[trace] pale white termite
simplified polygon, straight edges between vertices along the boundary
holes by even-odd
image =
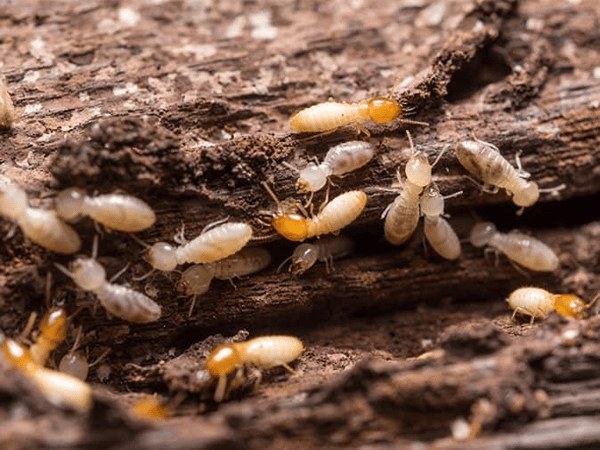
[[[151,227],[156,219],[154,211],[143,201],[135,197],[119,194],[109,194],[92,197],[86,195],[80,189],[70,188],[60,192],[55,199],[55,206],[57,214],[65,220],[71,221],[82,215],[87,215],[97,222],[110,229],[127,232],[137,232]]]
[[[406,163],[405,172],[407,178],[403,183],[398,172],[398,183],[402,188],[402,190],[392,203],[388,205],[382,214],[382,219],[385,219],[384,226],[384,232],[386,240],[394,245],[399,245],[406,241],[414,232],[418,224],[420,215],[419,210],[420,195],[424,187],[431,183],[432,174],[431,176],[432,166],[429,162],[426,154],[420,151],[414,152],[414,148],[410,134],[407,133],[413,154]]]
[[[163,271],[173,271],[178,265],[187,263],[204,264],[211,263],[225,258],[241,250],[252,237],[252,229],[249,224],[238,222],[229,222],[214,227],[201,233],[198,237],[187,243],[178,247],[174,247],[167,243],[162,242],[156,243],[146,252],[145,258],[155,269]]]
[[[282,262],[278,270],[289,260],[291,259],[290,271],[295,274],[302,274],[312,267],[317,261],[321,261],[325,263],[327,272],[332,267],[334,258],[339,258],[347,255],[351,253],[354,247],[354,242],[349,238],[345,236],[327,236],[312,243],[305,243],[298,245],[291,256]]]
[[[180,287],[185,291],[186,295],[200,295],[207,292],[214,277],[220,280],[227,280],[252,274],[262,270],[270,264],[271,260],[271,254],[265,249],[257,247],[250,247],[242,249],[233,255],[216,262],[208,264],[200,264],[192,265],[183,272],[180,282]],[[190,307],[189,314],[190,316],[195,305],[195,297]]]
[[[461,164],[472,174],[487,185],[493,185],[496,191],[501,188],[505,189],[512,197],[513,203],[521,207],[519,214],[527,207],[531,206],[537,202],[540,192],[556,192],[564,187],[564,185],[546,189],[539,189],[535,182],[526,180],[531,175],[523,170],[517,154],[516,160],[518,168],[516,169],[501,155],[497,147],[490,143],[478,140],[468,140],[458,144],[455,150],[456,155]]]
[[[373,147],[370,143],[362,141],[350,141],[332,147],[327,153],[322,163],[318,164],[311,162],[305,168],[301,170],[298,182],[298,189],[304,192],[316,192],[324,187],[330,175],[341,176],[357,169],[368,163],[374,157],[374,151]]]
[[[300,356],[303,350],[303,344],[298,338],[291,336],[274,335],[255,338],[244,342],[223,344],[218,346],[209,354],[205,366],[212,377],[218,378],[218,382],[214,397],[215,401],[219,402],[223,400],[227,383],[227,376],[235,370],[245,365],[253,366],[259,369],[267,369],[278,366],[282,366],[290,372],[295,373],[288,364]]]
[[[55,211],[32,207],[28,206],[27,194],[22,189],[11,183],[0,179],[0,213],[17,223],[21,228],[24,235],[32,241],[53,252],[65,254],[76,253],[81,247],[81,242],[77,232],[61,220],[57,215]]]
[[[9,93],[8,92],[4,76],[0,75],[0,128],[10,128],[15,120],[16,115],[14,107]]]
[[[533,324],[535,318],[539,318],[544,319],[554,310],[563,317],[580,319],[584,317],[584,311],[592,306],[600,297],[598,294],[589,304],[585,304],[583,300],[577,296],[572,294],[553,294],[543,289],[534,287],[525,287],[514,290],[510,295],[507,300],[510,307],[514,310],[511,318],[511,322],[518,313],[531,316],[530,324]]]
[[[444,198],[440,193],[435,183],[429,187],[421,196],[420,203],[421,213],[425,216],[424,221],[424,233],[427,240],[434,250],[445,259],[453,260],[459,257],[461,252],[461,247],[460,242],[455,232],[446,219],[442,217],[444,210]]]
[[[526,268],[536,271],[553,271],[557,269],[559,265],[558,258],[552,249],[542,242],[532,237],[514,230],[508,233],[502,233],[498,232],[494,224],[490,222],[478,222],[472,229],[470,235],[470,242],[477,247],[481,247],[488,245],[497,251],[503,253],[511,260]]]
[[[103,307],[111,314],[124,320],[135,323],[148,323],[158,320],[161,315],[161,306],[145,295],[130,288],[108,282],[106,278],[106,273],[104,267],[96,261],[97,247],[97,239],[95,237],[92,258],[81,257],[72,262],[70,270],[59,264],[54,263],[62,272],[71,277],[77,286],[84,290],[93,292],[97,297]]]
[[[331,233],[336,234],[342,229],[354,221],[361,214],[367,203],[367,195],[362,191],[349,191],[339,195],[324,206],[322,210],[316,215],[308,218],[297,213],[286,210],[266,183],[262,184],[278,205],[278,211],[274,215],[271,223],[277,232],[288,240],[301,242],[309,238]]]

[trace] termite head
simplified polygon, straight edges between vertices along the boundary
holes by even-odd
[[[13,366],[18,367],[22,369],[26,368],[27,364],[33,363],[29,350],[21,344],[11,339],[7,338],[2,344],[2,352],[7,361],[11,363]]]
[[[168,243],[160,242],[154,244],[144,255],[144,259],[151,264],[154,269],[169,272],[175,270],[178,264],[177,259],[176,249]]]
[[[301,171],[297,185],[298,189],[303,192],[315,192],[319,190],[324,187],[327,181],[327,177],[324,171],[319,168],[316,164],[311,162]]]
[[[206,293],[209,289],[214,274],[206,265],[198,264],[190,267],[183,272],[182,277],[177,286],[179,290],[184,291],[186,295],[200,295]]]
[[[307,219],[301,215],[296,213],[285,213],[283,214],[279,214],[274,217],[271,223],[273,227],[278,233],[287,239],[292,241],[301,242],[307,238]]]
[[[472,229],[470,235],[470,243],[476,247],[482,247],[488,244],[493,236],[497,231],[495,225],[490,222],[478,222]]]
[[[427,155],[421,152],[418,152],[409,158],[406,165],[405,172],[408,180],[417,186],[424,187],[431,183],[431,166],[428,160]]]
[[[209,355],[206,362],[205,367],[211,375],[216,378],[219,377],[224,376],[232,372],[241,362],[241,357],[236,347],[230,344],[221,344],[214,349]]]
[[[43,318],[40,324],[40,332],[42,336],[54,342],[60,343],[66,339],[68,328],[68,317],[65,310],[62,308],[55,308],[57,309],[50,310]]]
[[[290,267],[290,271],[295,274],[302,274],[315,264],[317,260],[318,253],[314,245],[310,244],[302,244],[297,246],[292,255],[292,262]]]
[[[401,106],[396,101],[386,97],[373,97],[368,102],[368,111],[370,120],[376,123],[383,124],[391,121],[398,117],[402,111]]]
[[[9,183],[2,183],[0,179],[0,213],[14,220],[15,220],[22,215],[27,206],[27,197],[26,192],[17,186]]]
[[[94,259],[90,258],[80,258],[71,263],[71,271],[73,280],[81,289],[88,290],[96,290],[106,282],[106,273],[104,267]]]
[[[581,298],[575,295],[569,294],[564,294],[560,295],[555,295],[555,302],[554,306],[556,311],[563,317],[570,317],[580,319],[584,317],[585,311],[588,307]]]
[[[521,189],[514,192],[513,198],[513,202],[518,206],[524,207],[528,207],[536,203],[539,197],[539,188],[535,182],[526,182]]]
[[[422,214],[429,216],[438,216],[444,213],[444,199],[441,195],[439,190],[436,185],[431,185],[421,196],[420,206]]]
[[[65,220],[73,220],[80,214],[85,202],[85,193],[78,189],[74,188],[70,188],[62,191],[58,194],[55,200],[55,208],[58,215]]]

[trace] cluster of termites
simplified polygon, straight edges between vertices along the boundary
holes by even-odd
[[[276,210],[270,214],[270,226],[287,240],[301,242],[290,257],[281,262],[279,270],[290,260],[289,272],[300,276],[320,260],[328,271],[333,268],[333,259],[349,255],[355,246],[352,240],[338,233],[357,219],[366,207],[368,196],[364,189],[344,192],[329,200],[331,180],[359,170],[375,157],[375,149],[370,142],[355,140],[331,147],[322,161],[310,162],[302,169],[287,165],[298,172],[297,190],[310,196],[306,204],[294,199],[280,200],[267,184],[263,185],[276,204]],[[87,215],[99,227],[120,232],[133,233],[148,229],[156,222],[156,215],[150,206],[138,198],[120,193],[91,195],[73,188],[58,192],[50,208],[32,207],[24,190],[4,177],[0,181],[0,214],[20,228],[25,237],[51,251],[64,254],[75,254],[81,249],[81,240],[70,224]],[[191,316],[197,296],[207,293],[213,279],[230,280],[264,270],[271,262],[271,254],[263,248],[245,246],[253,239],[253,229],[247,222],[226,221],[209,225],[192,240],[186,241],[181,233],[174,244],[161,241],[148,246],[143,258],[156,270],[171,273],[185,264],[178,286],[186,295],[194,297],[189,310]],[[437,254],[448,260],[457,260],[461,254],[460,240],[444,214],[445,200],[461,193],[443,196],[433,179],[432,170],[442,154],[431,164],[425,151],[415,150],[411,136],[407,133],[412,154],[405,164],[403,177],[398,169],[396,182],[389,189],[397,195],[382,213],[384,238],[392,245],[402,245],[414,234],[423,216],[423,235]],[[84,381],[90,365],[82,352],[76,351],[81,335],[80,328],[72,350],[61,359],[58,371],[46,368],[51,352],[65,341],[69,325],[66,310],[54,307],[42,319],[36,340],[29,346],[5,337],[1,346],[5,358],[34,381],[51,402],[85,411],[91,405],[91,390]],[[226,398],[228,385],[236,384],[247,366],[259,369],[281,366],[293,373],[289,364],[301,354],[303,347],[301,340],[291,336],[263,336],[246,341],[220,345],[208,355],[205,368],[216,384],[214,400],[219,402]],[[106,270],[98,261],[98,240],[96,236],[90,257],[79,256],[67,267],[56,263],[58,269],[72,279],[77,288],[92,293],[108,314],[131,323],[148,323],[160,320],[162,308],[154,299],[123,284],[107,279]],[[522,168],[517,154],[517,168],[513,167],[493,144],[474,139],[460,142],[454,152],[461,165],[489,191],[505,190],[520,209],[532,206],[543,192]],[[290,119],[291,130],[300,133],[327,133],[346,126],[352,126],[370,136],[363,123],[386,124],[405,115],[408,111],[396,100],[386,97],[375,97],[356,103],[325,102],[300,111]],[[534,238],[516,231],[501,234],[489,221],[474,225],[470,235],[470,244],[504,254],[514,263],[533,271],[555,271],[560,262],[551,248]],[[531,316],[531,320],[545,317],[553,310],[566,317],[580,318],[595,300],[587,305],[576,296],[551,294],[539,288],[522,288],[512,293],[508,301],[514,312]],[[152,397],[139,402],[134,411],[141,417],[162,417],[170,411]],[[4,82],[0,79],[0,127],[10,127],[15,116]],[[314,212],[313,195],[327,185],[324,203]],[[545,190],[555,193],[559,188]],[[302,241],[319,238],[309,243]]]

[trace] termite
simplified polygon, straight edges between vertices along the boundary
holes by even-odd
[[[455,232],[446,219],[442,217],[444,210],[444,198],[440,193],[435,183],[429,187],[421,196],[420,203],[421,213],[425,216],[424,221],[424,233],[427,240],[434,250],[445,259],[452,260],[456,259],[460,256],[461,250],[460,242]]]
[[[342,229],[354,221],[361,214],[367,203],[367,195],[362,191],[349,191],[339,195],[324,206],[318,214],[308,218],[297,213],[293,213],[284,208],[275,195],[264,182],[263,185],[278,205],[278,211],[274,216],[271,223],[277,232],[288,240],[300,242],[312,237],[331,233],[336,234]]]
[[[563,317],[580,319],[584,317],[586,310],[593,306],[600,296],[598,294],[588,305],[576,295],[568,294],[553,294],[543,289],[534,287],[525,287],[514,290],[507,299],[508,304],[513,310],[512,321],[518,313],[525,315],[531,316],[530,326],[536,318],[544,319],[554,310]]]
[[[267,250],[257,247],[244,248],[235,254],[214,263],[193,265],[185,270],[179,283],[187,295],[200,295],[207,292],[213,277],[222,280],[230,280],[234,278],[248,275],[262,270],[270,264],[271,260],[271,255]],[[190,308],[189,315],[191,316],[195,303],[195,296]]]
[[[139,400],[132,406],[131,411],[133,415],[141,419],[158,420],[166,417],[173,412],[172,406],[165,405],[160,399],[154,396],[146,396]]]
[[[498,148],[490,143],[478,140],[468,140],[458,144],[455,150],[456,155],[462,166],[477,178],[485,183],[484,190],[487,184],[494,186],[494,192],[501,188],[506,190],[511,196],[514,204],[521,207],[518,214],[522,213],[525,207],[530,207],[538,201],[540,192],[556,192],[564,187],[564,185],[541,190],[535,182],[526,180],[531,175],[522,169],[518,153],[516,157],[517,170],[501,155]]]
[[[302,274],[312,267],[317,261],[321,261],[325,263],[327,272],[333,265],[333,259],[345,256],[351,253],[354,247],[354,242],[349,238],[345,236],[328,236],[312,243],[305,243],[298,245],[291,256],[282,262],[278,270],[288,261],[291,259],[290,271],[295,274]]]
[[[328,101],[304,109],[295,114],[290,120],[290,127],[295,132],[300,133],[329,132],[348,125],[355,125],[360,130],[358,126],[361,122],[368,120],[378,124],[385,124],[395,119],[401,114],[406,112],[398,102],[390,98],[379,96],[355,103],[351,103]]]
[[[558,258],[552,249],[542,242],[532,237],[514,230],[508,233],[502,233],[498,232],[494,224],[490,222],[478,222],[472,229],[470,235],[470,242],[477,247],[481,247],[488,245],[497,251],[503,253],[511,260],[526,268],[536,271],[553,271],[557,269],[559,265]]]
[[[51,352],[55,350],[66,338],[69,322],[66,311],[62,308],[55,308],[48,311],[41,320],[39,328],[39,333],[34,343],[29,350],[32,358],[35,363],[43,366],[46,362]]]
[[[42,367],[41,365],[35,362],[29,350],[24,346],[7,337],[2,344],[2,351],[6,360],[34,382],[49,402],[62,407],[68,407],[83,412],[88,411],[92,403],[92,394],[90,386],[86,383],[70,375]]]
[[[303,192],[316,192],[324,187],[330,175],[340,176],[358,169],[368,163],[374,157],[374,151],[373,147],[370,143],[362,141],[350,141],[332,147],[327,153],[322,163],[318,164],[311,162],[301,171],[297,185],[299,190]]]
[[[223,344],[218,346],[209,354],[205,366],[212,377],[218,378],[218,382],[214,397],[215,402],[221,402],[224,398],[227,381],[227,376],[235,370],[245,365],[251,366],[261,369],[267,369],[278,366],[282,366],[291,373],[295,373],[292,368],[287,364],[299,357],[303,350],[303,344],[298,338],[291,336],[274,335],[255,338],[244,342]]]
[[[161,315],[161,307],[151,299],[145,295],[130,288],[108,282],[106,278],[106,273],[104,267],[96,261],[97,249],[97,237],[95,237],[91,258],[81,257],[72,262],[70,270],[59,264],[55,263],[56,267],[71,278],[80,289],[93,292],[97,297],[103,307],[111,314],[124,320],[135,323],[148,323],[158,320]]]
[[[153,244],[144,257],[155,269],[163,271],[173,271],[178,265],[187,263],[202,264],[211,263],[225,258],[241,250],[252,237],[252,229],[249,224],[238,222],[229,222],[214,227],[201,233],[198,237],[187,243],[178,247],[174,247],[169,244],[162,242]]]
[[[29,207],[26,193],[16,185],[0,180],[0,213],[18,224],[27,238],[47,249],[56,253],[69,254],[76,253],[81,247],[81,242],[77,232],[61,220],[53,210]]]
[[[72,188],[60,191],[55,200],[55,206],[57,214],[67,221],[71,221],[82,215],[88,215],[95,221],[110,229],[126,232],[137,232],[151,227],[157,218],[154,212],[145,202],[135,197],[121,194],[109,194],[92,197],[88,196],[79,189]]]
[[[7,129],[11,127],[16,117],[15,110],[10,96],[8,92],[7,87],[4,76],[0,75],[0,128],[5,128]]]
[[[407,178],[403,183],[398,172],[398,183],[402,188],[402,190],[392,203],[388,205],[382,214],[382,219],[385,219],[384,226],[384,232],[386,240],[394,245],[399,245],[406,241],[414,232],[418,224],[420,215],[419,210],[420,195],[424,187],[431,183],[431,178],[432,166],[429,162],[427,156],[424,152],[420,151],[415,152],[414,147],[410,133],[407,133],[411,148],[413,153],[406,164],[405,171]]]

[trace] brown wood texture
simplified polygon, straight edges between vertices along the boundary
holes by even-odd
[[[98,397],[98,410],[86,418],[73,418],[55,408],[56,422],[43,422],[48,435],[35,436],[27,419],[15,434],[12,419],[0,433],[0,442],[27,446],[101,446],[103,431],[116,419],[119,431],[105,436],[106,445],[141,448],[258,448],[289,445],[307,423],[306,446],[317,446],[320,435],[330,434],[329,418],[336,381],[321,390],[316,386],[344,364],[310,364],[311,358],[325,362],[335,340],[317,330],[360,317],[396,316],[397,309],[425,308],[423,323],[402,324],[419,332],[398,331],[407,347],[384,348],[385,333],[373,346],[400,359],[420,353],[422,340],[436,342],[457,302],[483,306],[502,301],[511,290],[526,283],[590,298],[600,289],[597,270],[600,259],[597,204],[600,197],[600,66],[599,39],[600,6],[593,0],[557,4],[546,0],[296,2],[103,2],[31,1],[0,5],[0,65],[19,116],[11,129],[0,134],[0,173],[26,188],[33,205],[50,206],[56,191],[72,186],[99,193],[121,191],[143,198],[158,212],[157,225],[137,236],[145,242],[170,241],[183,226],[188,239],[195,236],[208,224],[227,217],[250,222],[275,259],[265,272],[230,283],[216,280],[188,317],[190,300],[175,289],[181,274],[154,274],[142,281],[135,280],[151,268],[141,259],[142,245],[123,233],[103,233],[99,258],[111,276],[129,262],[132,267],[118,280],[150,295],[163,306],[163,317],[155,324],[131,325],[105,316],[91,295],[82,292],[52,266],[55,261],[66,265],[72,258],[53,255],[30,243],[3,218],[0,222],[0,329],[9,336],[19,334],[32,310],[44,314],[46,272],[54,272],[52,300],[73,310],[90,305],[72,320],[86,330],[83,344],[92,360],[109,348],[110,386],[118,390],[199,391],[208,399],[213,386],[192,389],[189,377],[215,342],[210,338],[197,349],[193,344],[214,333],[233,334],[242,326],[254,333],[304,330],[313,349],[302,363],[323,376],[308,375],[304,385],[259,402],[261,420],[243,409],[215,413],[217,425],[202,417],[206,433],[189,417],[178,418],[164,430],[119,416],[121,399]],[[377,155],[368,166],[334,182],[330,196],[355,188],[369,191],[368,207],[347,232],[357,243],[356,253],[336,263],[329,273],[321,263],[297,277],[276,269],[296,245],[276,237],[264,222],[276,207],[260,183],[266,181],[281,199],[297,195],[296,172],[282,163],[302,167],[312,156],[321,159],[330,145],[357,137],[353,126],[322,136],[292,135],[287,121],[298,109],[329,100],[355,102],[378,95],[391,95],[408,110],[407,119],[428,122],[428,127],[396,121],[386,125],[364,124]],[[484,426],[496,434],[474,441],[493,448],[593,448],[599,440],[587,423],[597,414],[595,377],[565,370],[564,391],[550,392],[550,406],[536,403],[538,369],[516,364],[488,379],[485,369],[472,368],[474,379],[455,377],[456,363],[452,358],[439,362],[440,372],[460,385],[477,385],[464,399],[426,404],[414,419],[412,439],[432,441],[432,448],[471,448],[443,438],[453,417],[468,416],[471,405],[484,396],[503,412]],[[397,247],[385,243],[380,215],[396,194],[375,189],[390,186],[410,154],[405,130],[432,160],[445,149],[433,175],[444,195],[462,190],[463,194],[446,202],[446,211],[463,242],[463,254],[457,262],[447,262],[423,247],[421,227],[407,244]],[[363,391],[355,386],[343,387],[351,396],[331,420],[340,420],[340,436],[322,440],[332,447],[398,441],[406,425],[393,424],[385,407],[411,410],[406,404],[369,395],[394,388],[394,376],[420,377],[419,367],[393,361],[376,376],[384,379]],[[556,195],[545,194],[520,217],[507,195],[484,193],[472,183],[452,152],[458,142],[473,137],[495,144],[512,164],[518,151],[524,168],[542,188],[566,184]],[[553,274],[520,273],[502,256],[497,264],[465,241],[473,222],[492,219],[503,232],[517,227],[539,237],[557,252],[562,266]],[[24,404],[34,417],[43,417],[28,386],[10,390],[5,382],[5,419],[24,392]],[[310,397],[304,408],[318,408],[305,421],[301,407],[276,423],[280,405],[295,394]],[[350,426],[340,417],[352,410],[352,403],[374,421],[374,430],[364,431],[358,421]],[[170,372],[160,366],[192,345],[192,351],[168,369],[183,371],[185,384],[174,387]],[[529,405],[516,413],[501,402],[513,389],[522,389]],[[86,218],[75,225],[89,254],[96,229]],[[379,361],[357,365],[345,379],[369,380]],[[367,343],[346,355],[352,363],[364,356],[379,356]],[[519,339],[509,346],[522,364],[531,364]],[[571,430],[553,441],[543,430],[554,426]],[[52,430],[71,421],[74,432],[66,437]],[[180,426],[189,433],[189,441],[170,439]],[[540,417],[542,406],[556,416],[517,428]],[[96,420],[101,424],[87,438],[83,430]],[[415,392],[428,392],[427,377]],[[375,412],[355,405],[375,403]],[[349,339],[368,340],[349,330]],[[554,322],[544,328],[551,336]]]

